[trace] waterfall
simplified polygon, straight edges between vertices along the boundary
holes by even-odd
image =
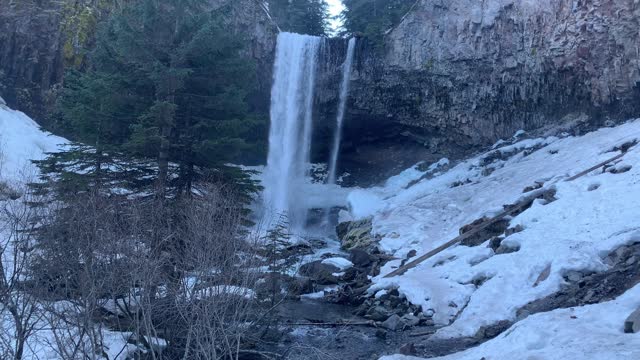
[[[272,88],[270,117],[271,121],[268,158],[263,183],[265,190],[263,196],[266,213],[265,221],[268,227],[281,214],[287,214],[292,228],[303,228],[306,220],[308,208],[305,204],[302,187],[309,175],[312,126],[312,117],[317,60],[322,38],[288,33],[280,33],[277,40],[276,56],[274,68],[274,83]]]
[[[339,100],[337,114],[336,125],[333,144],[330,157],[327,181],[328,184],[335,184],[337,176],[337,165],[340,148],[342,133],[343,122],[344,118],[349,91],[349,87],[352,68],[355,50],[356,40],[355,38],[351,38],[348,43],[347,55],[345,61],[342,66],[342,81],[340,89]]]

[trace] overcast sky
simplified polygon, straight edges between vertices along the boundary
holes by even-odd
[[[329,7],[330,15],[335,16],[335,15],[339,15],[343,8],[343,5],[341,0],[324,0],[328,3]],[[331,25],[334,31],[341,26],[341,22],[337,20],[331,21]]]

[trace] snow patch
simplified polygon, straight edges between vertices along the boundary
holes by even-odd
[[[373,235],[380,238],[380,249],[401,259],[413,249],[421,255],[458,236],[460,228],[484,216],[492,216],[503,210],[503,205],[515,203],[525,195],[522,191],[540,181],[548,188],[555,187],[557,200],[550,203],[536,201],[531,208],[511,220],[510,227],[521,225],[524,230],[513,234],[502,241],[504,245],[518,250],[507,254],[496,254],[486,243],[475,247],[455,246],[426,261],[402,275],[387,280],[384,276],[400,266],[400,261],[391,261],[384,266],[369,291],[372,296],[379,290],[396,289],[412,303],[421,306],[424,311],[433,311],[436,324],[446,326],[436,333],[436,338],[451,338],[475,335],[479,328],[503,320],[515,320],[517,309],[530,302],[555,293],[564,282],[562,275],[568,271],[601,271],[608,269],[601,258],[621,245],[632,242],[640,227],[636,222],[640,210],[640,167],[632,165],[640,163],[640,146],[633,147],[609,173],[598,170],[569,183],[564,180],[618,154],[610,149],[640,138],[640,119],[612,128],[604,128],[580,137],[550,137],[524,140],[505,146],[498,145],[496,149],[459,163],[448,171],[428,176],[414,167],[391,179],[383,187],[353,190],[348,197],[352,217],[372,217]],[[536,281],[547,267],[551,268],[548,277],[535,286]],[[599,184],[595,192],[593,184]]]

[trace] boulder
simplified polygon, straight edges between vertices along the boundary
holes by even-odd
[[[366,315],[364,317],[375,321],[386,321],[392,314],[390,311],[385,308],[381,306],[374,306],[368,310]]]
[[[322,260],[312,262],[302,265],[299,271],[299,274],[307,277],[318,284],[325,285],[338,284],[338,278],[332,274],[337,273],[341,270],[335,266],[328,264],[322,263]]]
[[[342,244],[342,248],[346,250],[359,249],[371,249],[375,240],[374,236],[372,234],[372,218],[368,218],[363,220],[343,223],[339,224],[335,229]]]
[[[361,249],[352,249],[350,252],[350,260],[354,265],[356,267],[361,268],[365,267],[369,265],[373,262],[373,257],[367,252]]]
[[[395,315],[392,315],[386,320],[381,324],[381,326],[391,331],[401,330],[404,326],[404,324],[402,320],[398,315],[394,314]]]
[[[412,314],[405,314],[401,319],[405,325],[406,325],[409,327],[417,326],[420,322],[421,321],[420,318]]]
[[[413,356],[417,355],[417,352],[414,344],[412,343],[408,343],[403,345],[402,345],[399,350],[399,353],[402,355],[409,356]]]

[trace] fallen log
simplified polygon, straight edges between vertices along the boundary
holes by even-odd
[[[461,242],[466,239],[475,235],[508,216],[517,212],[531,205],[535,199],[543,196],[549,192],[554,191],[550,189],[543,189],[545,190],[538,191],[522,200],[515,206],[502,212],[483,224],[465,233],[436,248],[388,274],[383,277],[388,278],[404,274],[407,271],[415,267],[421,263],[447,249]]]
[[[627,333],[636,333],[640,331],[640,309],[639,309],[635,311],[625,320],[624,327],[624,332]]]
[[[455,238],[448,242],[436,248],[414,260],[403,266],[384,276],[384,278],[389,278],[401,275],[425,261],[447,249],[480,232],[506,217],[528,206],[537,198],[552,190],[548,187],[537,190],[535,194],[526,198],[513,208],[506,210],[480,226]],[[628,152],[629,148],[623,149],[621,153],[573,176],[565,180],[568,182],[573,181],[590,173],[595,170],[621,158]]]

